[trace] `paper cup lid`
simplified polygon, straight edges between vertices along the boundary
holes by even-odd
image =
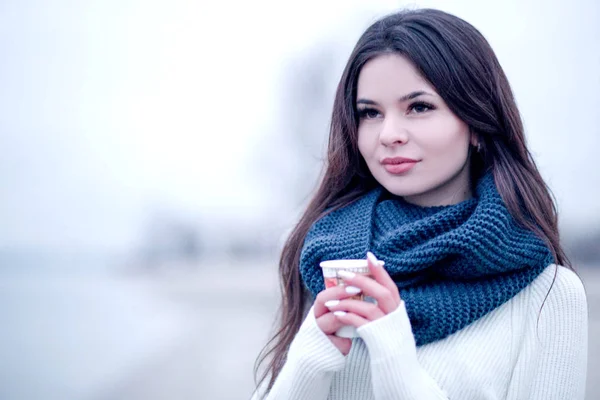
[[[332,260],[324,261],[319,264],[322,269],[324,278],[328,278],[337,277],[337,272],[343,270],[361,274],[369,274],[368,261],[365,259],[359,259],[341,260]]]
[[[341,260],[331,260],[320,262],[319,266],[323,268],[346,269],[353,269],[368,268],[368,263],[366,259],[357,259]]]

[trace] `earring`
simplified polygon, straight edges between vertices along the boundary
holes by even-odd
[[[477,143],[476,149],[478,153],[481,152],[481,143],[479,143],[481,142]]]

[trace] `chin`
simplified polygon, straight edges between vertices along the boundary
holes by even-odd
[[[387,191],[396,196],[404,197],[411,196],[416,196],[427,192],[428,188],[423,183],[412,177],[396,177],[391,179],[384,179],[378,180],[380,183]]]

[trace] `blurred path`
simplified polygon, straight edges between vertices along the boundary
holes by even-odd
[[[165,352],[143,368],[133,371],[114,386],[101,392],[94,400],[124,399],[132,400],[185,399],[227,400],[234,399],[249,399],[253,389],[252,371],[255,357],[266,342],[277,306],[278,294],[274,263],[270,261],[240,264],[234,267],[223,265],[211,265],[211,270],[182,271],[153,277],[141,278],[150,289],[170,302],[176,303],[191,317],[189,328],[184,336],[171,351]]]

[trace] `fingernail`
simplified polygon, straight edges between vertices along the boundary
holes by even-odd
[[[367,252],[367,257],[371,263],[377,266],[382,267],[385,265],[385,262],[381,260],[378,260],[375,255],[371,252]]]
[[[329,308],[333,307],[339,304],[341,302],[338,300],[332,300],[325,302],[324,305]]]
[[[357,294],[361,293],[361,289],[357,287],[351,286],[346,286],[345,289],[346,293],[351,294]]]
[[[341,316],[345,316],[347,313],[344,311],[335,311],[333,314],[336,316],[341,317]]]
[[[343,278],[349,279],[353,278],[356,274],[352,272],[343,270],[339,271],[338,270],[338,275],[342,277]]]
[[[377,265],[378,265],[378,261],[374,254],[373,253],[369,251],[368,253],[367,251],[367,258],[372,264]]]

